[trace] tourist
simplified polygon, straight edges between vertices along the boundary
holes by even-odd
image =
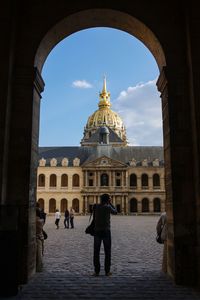
[[[45,225],[46,219],[46,213],[44,212],[44,208],[41,208],[40,211],[40,217],[43,221]]]
[[[64,226],[65,228],[69,228],[69,210],[67,209],[65,210],[64,219]],[[66,224],[67,222],[67,226]]]
[[[59,224],[61,217],[61,212],[60,214],[59,209],[56,209],[55,216],[55,225],[58,227],[55,229],[59,229]]]
[[[95,204],[93,208],[94,220],[95,224],[94,229],[95,229],[94,240],[94,255],[93,260],[95,273],[92,275],[97,276],[99,276],[101,266],[100,265],[100,250],[102,241],[103,241],[105,256],[105,262],[104,266],[105,270],[105,274],[106,276],[110,276],[113,274],[110,272],[111,262],[111,239],[110,218],[110,214],[117,214],[117,210],[116,209],[111,203],[111,198],[109,194],[102,194],[100,200],[101,200],[100,204]]]
[[[70,220],[70,222],[71,228],[74,228],[74,218],[75,212],[73,208],[71,206],[69,214]]]

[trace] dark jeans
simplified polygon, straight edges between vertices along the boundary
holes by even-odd
[[[57,227],[58,229],[59,227],[59,223],[60,219],[56,219],[55,222],[55,223]]]
[[[69,217],[66,217],[64,220],[64,224],[65,228],[69,228]],[[67,226],[66,224],[67,221]]]
[[[106,273],[110,272],[111,260],[111,234],[110,230],[105,230],[107,231],[96,232],[94,238],[94,255],[93,260],[95,271],[95,273],[99,273],[100,271],[100,254],[101,242],[103,241],[105,256],[104,267],[105,273]]]
[[[74,217],[72,217],[71,219],[70,217],[70,222],[71,228],[74,228]]]

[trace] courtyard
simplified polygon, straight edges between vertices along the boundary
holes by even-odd
[[[38,273],[31,279],[27,285],[22,286],[19,295],[10,299],[21,299],[25,300],[34,299],[119,299],[160,299],[173,300],[175,299],[186,300],[200,299],[198,293],[189,288],[174,285],[172,281],[161,272],[162,257],[163,245],[158,244],[155,239],[156,235],[156,224],[159,216],[117,216],[111,217],[112,239],[112,277],[105,277],[104,272],[103,264],[104,258],[103,245],[101,251],[102,270],[99,277],[95,277],[91,276],[93,272],[92,258],[93,254],[93,238],[84,232],[89,220],[89,216],[76,216],[74,221],[75,229],[65,229],[63,224],[64,218],[62,217],[60,223],[60,227],[57,231],[53,216],[47,216],[47,220],[44,228],[48,235],[48,239],[45,240],[44,263],[44,269],[42,273]]]

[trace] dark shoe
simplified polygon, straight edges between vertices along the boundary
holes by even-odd
[[[100,276],[98,275],[100,274],[95,272],[91,275],[96,277]]]
[[[110,272],[105,273],[106,276],[112,276],[112,273]]]

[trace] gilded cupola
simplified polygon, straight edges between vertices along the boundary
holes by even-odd
[[[87,123],[84,129],[84,136],[81,142],[81,145],[94,145],[98,143],[98,137],[97,133],[98,129],[104,126],[108,127],[110,134],[110,143],[114,145],[127,145],[126,134],[125,127],[121,118],[118,114],[110,109],[111,105],[110,98],[110,92],[107,91],[106,83],[106,79],[104,76],[103,86],[102,90],[99,94],[99,101],[98,105],[99,109],[94,112],[88,119]]]

